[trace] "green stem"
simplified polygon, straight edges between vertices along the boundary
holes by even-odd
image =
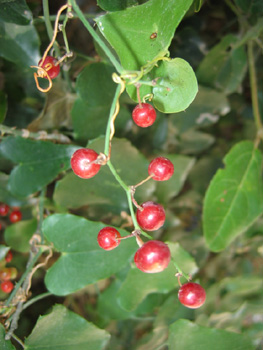
[[[78,16],[81,21],[89,32],[93,38],[99,45],[101,47],[116,69],[120,74],[123,70],[123,68],[107,46],[102,40],[89,23],[77,4],[75,0],[70,0],[68,1]]]
[[[175,261],[173,257],[172,260],[172,261],[177,270],[179,274],[183,276],[187,281],[189,280],[189,276],[183,272]]]
[[[44,216],[44,206],[45,196],[46,188],[43,188],[40,194],[39,201],[39,216],[38,231],[40,232],[41,240],[41,244],[44,244],[44,236],[42,230],[42,224]]]
[[[42,294],[41,294],[31,299],[26,303],[23,306],[23,310],[24,310],[30,306],[38,301],[50,296],[54,295],[53,294],[49,292],[47,292]]]
[[[249,71],[250,83],[251,93],[252,103],[253,113],[255,121],[256,126],[258,131],[262,129],[262,124],[259,107],[258,98],[257,78],[256,75],[255,62],[253,50],[253,41],[249,41],[247,44],[248,50],[248,63]]]
[[[44,20],[45,22],[45,20],[44,16],[40,16],[37,18],[33,19],[33,24],[43,23]],[[51,22],[55,22],[56,18],[56,15],[50,15],[49,18]],[[91,18],[92,19],[96,16],[93,14],[85,14],[83,15],[87,18]],[[64,20],[65,19],[67,15],[61,15],[61,20]],[[73,16],[73,18],[78,18],[77,16]]]
[[[50,19],[49,9],[49,5],[48,0],[43,0],[43,10],[45,22],[46,27],[50,42],[52,40],[53,36],[53,28]],[[58,45],[55,41],[54,46],[54,47],[56,54],[56,56],[59,57],[60,55],[60,50]]]

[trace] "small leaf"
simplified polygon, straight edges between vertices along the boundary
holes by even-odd
[[[189,64],[184,60],[180,58],[176,58],[169,61],[163,61],[158,68],[154,70],[154,74],[155,78],[159,78],[157,81],[157,85],[153,87],[153,95],[154,93],[153,103],[158,110],[165,113],[176,113],[185,110],[189,106],[196,96],[198,89],[197,81],[193,70]]]
[[[249,339],[242,335],[237,333],[229,332],[219,329],[202,327],[187,320],[181,320],[177,321],[170,326],[169,333],[169,350],[202,350],[206,349],[221,350],[231,350],[235,349],[242,350],[254,350],[255,348]]]
[[[66,295],[84,287],[101,279],[109,277],[124,267],[136,250],[136,244],[135,240],[123,240],[117,248],[111,251],[106,251],[99,247],[97,240],[98,233],[105,225],[99,222],[93,222],[86,219],[68,214],[55,214],[44,220],[42,229],[47,240],[53,243],[55,249],[62,253],[60,257],[52,267],[48,271],[46,275],[45,282],[48,289],[55,295]],[[122,236],[128,235],[126,231],[118,229]]]
[[[36,325],[31,333],[25,342],[25,350],[49,350],[53,349],[74,350],[100,350],[104,349],[110,337],[109,333],[98,328],[94,325],[78,315],[68,310],[63,305],[56,305],[53,309],[51,313],[45,316],[41,316],[38,320]]]
[[[3,350],[15,350],[15,348],[12,344],[10,340],[5,340],[5,330],[2,324],[0,324],[0,349]]]
[[[167,293],[176,287],[176,280],[174,275],[176,271],[175,267],[171,261],[168,267],[164,271],[160,273],[148,274],[141,271],[135,267],[130,270],[126,278],[117,295],[118,300],[122,308],[128,311],[135,310],[139,304],[143,301],[148,294],[155,293]],[[182,270],[189,274],[193,274],[197,272],[197,267],[193,258],[177,243],[168,243],[172,256]]]
[[[263,211],[263,187],[261,174],[262,168],[262,155],[260,151],[255,148],[252,142],[245,141],[237,144],[231,149],[224,159],[225,169],[219,169],[210,184],[205,196],[203,221],[204,229],[204,234],[207,244],[212,251],[220,251],[224,249],[239,235],[248,229]]]
[[[9,186],[11,193],[20,197],[24,197],[39,190],[49,183],[61,172],[67,170],[70,166],[70,158],[73,153],[78,147],[72,146],[54,144],[50,142],[40,141],[36,141],[19,137],[15,137],[9,136],[0,144],[0,152],[8,159],[16,163],[20,163],[11,172],[9,180]]]
[[[37,221],[36,219],[32,219],[30,220],[23,220],[19,222],[12,225],[9,225],[5,230],[4,235],[6,243],[13,249],[19,252],[27,252],[30,250],[30,246],[29,241],[34,233],[36,232],[37,226]]]
[[[0,19],[5,22],[9,22],[14,23],[20,25],[27,25],[32,20],[32,16],[31,12],[26,3],[25,0],[11,0],[13,1],[6,0],[2,0],[1,2]]]

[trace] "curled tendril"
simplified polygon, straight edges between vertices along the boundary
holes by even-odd
[[[37,70],[38,71],[34,73],[34,77],[36,84],[37,87],[39,91],[43,92],[47,92],[52,88],[52,84],[53,84],[51,79],[47,72],[47,70],[40,66],[29,66],[32,68],[36,68]],[[45,88],[40,87],[39,83],[38,78],[47,78],[49,83],[49,85],[48,87],[44,89]]]
[[[120,106],[119,99],[120,95],[124,92],[125,88],[125,83],[123,79],[115,73],[113,73],[112,76],[113,81],[116,83],[121,85],[121,87],[116,105],[114,113],[111,118],[110,127],[111,132],[110,133],[110,139],[111,141],[113,137],[115,132],[115,128],[114,123],[117,116],[119,112]]]

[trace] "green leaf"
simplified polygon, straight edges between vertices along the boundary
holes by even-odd
[[[110,337],[109,333],[98,328],[94,325],[78,315],[68,310],[63,305],[56,305],[50,314],[39,318],[35,327],[25,342],[25,350],[55,350],[59,349],[68,350],[100,350],[104,349]]]
[[[5,340],[5,330],[2,324],[0,324],[0,349],[3,350],[15,350],[15,348],[12,344],[10,340]]]
[[[5,23],[0,20],[0,56],[23,67],[29,68],[30,65],[36,65],[39,60],[39,41],[37,33],[34,26],[30,24],[25,26],[9,23]],[[33,69],[32,71],[32,83],[33,81]]]
[[[243,46],[238,48],[234,48],[238,40],[234,35],[230,34],[222,39],[220,43],[213,47],[209,53],[205,57],[198,68],[197,75],[198,82],[205,85],[211,86],[223,91],[227,94],[237,91],[246,74],[247,68],[247,62],[246,53]]]
[[[96,21],[101,32],[118,54],[122,65],[127,70],[140,70],[140,68],[153,59],[162,52],[166,52],[172,39],[176,28],[191,5],[192,0],[150,0],[144,4],[132,7],[120,12],[109,13],[105,15],[98,17]],[[152,33],[157,33],[157,37],[153,39],[150,38]]]
[[[5,174],[0,172],[0,201],[6,203],[11,206],[15,207],[17,206],[19,207],[25,204],[26,202],[15,197],[8,191],[8,186],[9,176]]]
[[[46,275],[45,282],[48,289],[55,295],[67,295],[87,285],[108,277],[120,270],[128,263],[130,258],[136,250],[136,244],[135,240],[124,240],[117,248],[112,251],[106,251],[99,247],[97,240],[98,231],[107,226],[99,222],[93,222],[86,219],[68,214],[55,214],[44,220],[42,229],[47,240],[53,243],[55,249],[62,253],[60,257],[52,267],[48,271]],[[122,236],[127,235],[126,230],[118,229]]]
[[[180,145],[178,148],[180,149],[181,153],[188,154],[197,154],[205,150],[211,146],[214,143],[215,139],[212,135],[202,132],[191,129],[184,133],[180,136]]]
[[[19,252],[27,252],[30,250],[30,246],[29,242],[33,234],[36,232],[37,228],[37,221],[36,219],[32,219],[30,220],[23,220],[19,222],[12,225],[9,225],[5,230],[4,235],[6,243],[13,249]]]
[[[0,123],[3,123],[4,120],[7,112],[7,100],[6,96],[3,91],[0,91]]]
[[[114,11],[118,11],[126,9],[128,7],[135,5],[137,5],[138,1],[136,0],[98,0],[97,3],[103,10],[112,12]]]
[[[102,166],[98,174],[93,178],[86,180],[79,178],[73,173],[66,175],[61,181],[57,182],[54,197],[55,201],[61,205],[68,208],[77,208],[84,205],[105,204],[116,207],[120,210],[127,210],[127,199],[125,193],[111,173],[107,166]],[[139,182],[148,176],[148,162],[140,152],[127,140],[114,138],[112,144],[111,161],[114,166],[123,180],[128,185],[133,185]],[[136,199],[140,201],[147,198],[154,191],[155,185],[154,181],[150,181],[136,191]],[[98,152],[103,152],[104,144],[104,139],[98,139],[88,145]]]
[[[176,270],[174,265],[171,261],[168,267],[161,273],[150,274],[144,273],[135,267],[130,270],[126,278],[117,295],[118,300],[122,308],[128,311],[135,310],[139,304],[143,301],[148,294],[155,293],[168,293],[176,287],[176,283],[175,274]],[[180,269],[192,275],[197,272],[197,267],[193,258],[177,243],[168,243],[173,258],[177,262]]]
[[[235,3],[244,11],[246,15],[250,14],[254,14],[258,16],[262,15],[263,13],[263,4],[261,0],[234,0]]]
[[[4,259],[7,253],[10,249],[10,247],[4,245],[0,245],[0,261]]]
[[[0,6],[0,20],[2,20],[5,22],[9,22],[14,23],[20,25],[27,25],[32,20],[32,16],[31,12],[26,3],[25,0],[2,0]]]
[[[8,159],[16,163],[20,163],[11,172],[9,180],[9,186],[11,193],[20,197],[24,197],[37,191],[40,190],[49,183],[61,172],[67,170],[70,166],[70,158],[73,153],[78,147],[73,146],[52,144],[53,143],[42,141],[36,141],[19,137],[15,137],[9,136],[0,144],[0,152]]]
[[[176,58],[169,61],[165,61],[161,62],[158,68],[154,70],[154,74],[155,78],[158,78],[156,86],[153,87],[153,103],[158,110],[165,113],[176,113],[185,110],[189,106],[196,96],[198,89],[197,81],[193,70],[189,64],[184,60],[180,58]]]
[[[239,235],[248,229],[248,227],[263,213],[263,187],[261,174],[262,168],[262,155],[260,151],[254,147],[253,143],[248,141],[244,141],[235,145],[226,156],[224,159],[225,169],[219,169],[210,184],[205,196],[203,222],[205,239],[208,246],[212,251],[220,251],[224,249]]]
[[[221,350],[254,350],[255,348],[249,339],[242,335],[237,333],[229,332],[219,329],[202,327],[187,320],[181,320],[177,321],[170,326],[169,333],[169,350],[202,350],[206,349]]]
[[[166,157],[173,163],[175,171],[172,177],[167,181],[157,182],[156,185],[156,192],[155,192],[159,202],[163,203],[167,202],[172,198],[178,194],[182,188],[189,173],[195,163],[195,158],[188,157],[181,155],[163,155]]]

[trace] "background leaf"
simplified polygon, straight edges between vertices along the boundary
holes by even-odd
[[[4,120],[7,112],[7,100],[6,96],[3,91],[0,91],[0,123],[3,123]]]
[[[262,166],[262,155],[260,151],[255,148],[253,143],[248,141],[237,143],[224,158],[225,169],[219,169],[210,184],[205,196],[203,220],[204,230],[204,234],[207,244],[212,251],[219,251],[225,249],[233,239],[247,229],[263,211],[263,201]]]
[[[9,225],[5,230],[4,235],[6,243],[14,250],[18,251],[19,252],[28,252],[30,249],[30,244],[29,242],[33,234],[36,233],[37,227],[37,221],[36,219],[32,219],[30,220],[23,220],[12,225]]]
[[[99,247],[97,240],[98,231],[107,226],[99,222],[89,221],[83,218],[67,214],[55,214],[44,220],[43,227],[43,231],[45,236],[48,241],[53,243],[55,249],[62,253],[62,254],[55,264],[49,269],[46,275],[45,282],[48,289],[55,295],[66,295],[84,287],[99,280],[110,276],[118,271],[128,264],[129,260],[136,250],[136,244],[135,239],[125,240],[113,251],[106,251]],[[126,230],[118,229],[122,236],[127,235]]]
[[[31,12],[26,3],[25,0],[14,0],[10,1],[6,0],[2,0],[0,6],[0,18],[1,20],[7,22],[11,22],[20,25],[27,25],[32,20],[32,16]]]
[[[10,340],[5,340],[5,330],[2,324],[0,324],[0,346],[1,350],[15,350],[15,348],[12,344]]]
[[[26,340],[25,345],[25,350],[48,350],[62,348],[65,350],[100,350],[104,349],[110,337],[109,333],[98,328],[94,325],[78,315],[68,310],[63,305],[56,305],[50,314],[40,317],[36,324],[36,325],[32,332]]]

